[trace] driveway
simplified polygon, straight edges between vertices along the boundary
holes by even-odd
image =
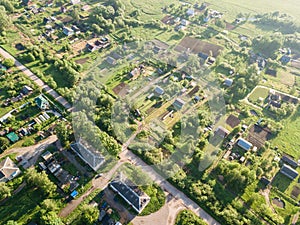
[[[13,59],[15,63],[15,66],[21,71],[29,78],[39,87],[43,89],[44,91],[50,95],[66,109],[71,111],[71,107],[70,103],[68,103],[66,99],[59,95],[56,91],[51,88],[46,84],[39,78],[34,74],[26,67],[17,60],[11,55],[3,49],[1,47],[0,49],[0,54],[6,59]]]
[[[27,147],[14,148],[7,150],[1,154],[0,153],[0,158],[2,158],[10,154],[16,153],[18,156],[22,156],[23,158],[22,162],[19,164],[21,164],[25,162],[28,162],[22,165],[25,169],[28,168],[36,163],[39,157],[44,150],[50,145],[56,142],[57,141],[57,137],[56,135],[52,135],[47,138],[39,143],[35,145]]]

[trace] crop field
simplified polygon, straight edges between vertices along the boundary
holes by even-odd
[[[217,57],[220,53],[222,51],[223,47],[207,42],[201,41],[198,39],[193,38],[189,37],[185,37],[176,47],[175,50],[179,52],[182,52],[188,50],[186,49],[190,49],[193,53],[197,54],[201,52],[206,54],[209,55],[212,51],[212,56],[215,57]]]

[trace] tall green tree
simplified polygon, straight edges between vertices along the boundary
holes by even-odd
[[[1,200],[10,196],[11,196],[11,191],[10,187],[8,187],[6,183],[2,182],[0,184],[0,200]]]
[[[8,16],[4,6],[0,5],[0,32],[4,31],[10,27],[11,27],[12,23],[10,17]]]

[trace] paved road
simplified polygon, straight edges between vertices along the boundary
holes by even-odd
[[[20,70],[41,88],[47,93],[49,94],[66,109],[69,110],[71,110],[72,106],[71,108],[70,102],[69,104],[66,99],[59,95],[56,91],[51,88],[46,84],[39,78],[34,74],[27,68],[6,51],[4,49],[0,48],[0,54],[6,59],[13,59],[15,63],[15,66]]]

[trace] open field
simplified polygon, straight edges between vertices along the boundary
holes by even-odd
[[[43,200],[42,194],[39,190],[35,189],[30,189],[25,187],[24,189],[17,194],[10,198],[9,199],[9,200],[4,203],[0,205],[0,219],[1,217],[0,223],[1,225],[5,224],[8,220],[12,220],[12,219],[22,223],[26,224],[31,221],[28,221],[30,218],[35,217],[40,207],[38,206]],[[15,203],[17,202],[18,204]]]
[[[257,87],[249,97],[249,101],[253,103],[256,103],[257,102],[259,98],[263,98],[264,99],[268,96],[269,92],[269,89],[268,88],[258,87]]]
[[[299,152],[300,146],[299,140],[300,134],[300,112],[299,107],[298,107],[294,115],[293,115],[288,119],[284,122],[283,121],[284,128],[279,134],[277,138],[270,143],[274,146],[278,146],[279,150],[283,152],[285,152],[297,158],[298,160],[300,157],[300,150]]]
[[[228,17],[232,19],[236,17],[238,13],[242,12],[245,13],[249,13],[253,14],[258,13],[262,13],[278,11],[292,15],[296,20],[300,21],[300,13],[299,15],[300,2],[298,1],[290,0],[284,1],[280,0],[276,1],[268,0],[258,0],[250,1],[242,0],[244,1],[234,0],[223,0],[221,5],[219,0],[207,0],[206,2],[213,4],[209,7],[213,7],[222,11],[225,11]],[[196,2],[195,0],[191,0],[190,2]]]
[[[259,148],[263,146],[265,142],[271,140],[272,136],[272,135],[269,129],[267,128],[263,128],[259,126],[255,125],[254,125],[250,128],[249,133],[247,140],[248,140],[255,146]]]

